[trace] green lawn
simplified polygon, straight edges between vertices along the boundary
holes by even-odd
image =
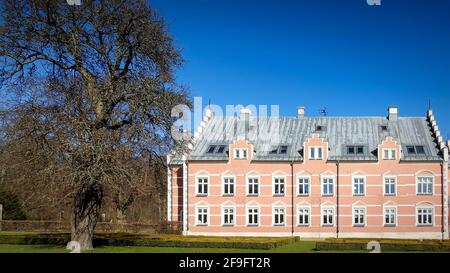
[[[268,253],[266,252],[285,253],[314,252],[315,242],[309,241],[300,241],[292,244],[268,250],[241,249],[221,248],[184,248],[162,247],[118,247],[108,246],[95,248],[94,253]],[[0,244],[0,253],[65,253],[70,252],[61,246],[37,245],[22,245]]]

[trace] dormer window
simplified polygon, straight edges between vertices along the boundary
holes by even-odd
[[[220,145],[218,148],[216,153],[221,153],[219,154],[223,153],[226,147],[225,145]]]
[[[318,125],[316,127],[316,132],[326,131],[326,126]]]
[[[425,153],[425,151],[424,146],[420,145],[407,145],[406,148],[408,155],[424,155]]]
[[[388,126],[386,125],[381,125],[380,127],[381,131],[384,131],[382,132],[388,131]]]
[[[416,153],[419,154],[425,154],[424,146],[415,146],[416,150]]]
[[[288,146],[286,145],[281,145],[273,149],[268,153],[270,154],[287,154],[288,148]]]
[[[206,153],[209,154],[223,154],[225,152],[227,145],[210,145],[208,148]]]
[[[347,154],[355,154],[355,146],[347,146]]]
[[[356,153],[359,154],[364,154],[364,147],[362,146],[356,146]]]
[[[348,155],[363,155],[365,154],[365,150],[364,146],[360,145],[347,145],[347,150],[346,148],[347,154]]]
[[[208,148],[207,153],[210,154],[214,153],[214,151],[216,148],[216,146],[214,145],[210,145]]]

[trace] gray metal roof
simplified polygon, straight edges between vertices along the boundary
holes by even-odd
[[[401,160],[413,160],[424,161],[441,159],[439,152],[426,117],[399,117],[394,120],[389,120],[385,117],[298,117],[261,118],[251,117],[247,126],[239,117],[227,117],[213,116],[208,123],[189,156],[188,160],[228,160],[228,154],[206,154],[209,145],[229,144],[233,142],[239,134],[246,133],[246,137],[254,146],[255,153],[253,159],[257,161],[281,161],[302,160],[302,150],[304,141],[316,132],[329,143],[329,155],[328,160],[377,160],[376,147],[388,136],[393,137],[400,144],[405,152],[405,145],[424,145],[426,155],[407,155],[404,151],[401,155]],[[365,147],[366,153],[358,156],[347,155],[346,150],[347,145],[361,145]],[[270,154],[271,150],[279,145],[288,145],[288,150],[286,154]],[[265,140],[263,133],[279,124],[278,134],[272,132]],[[381,125],[387,125],[387,132],[380,129]],[[318,125],[323,126],[323,131],[316,131]]]

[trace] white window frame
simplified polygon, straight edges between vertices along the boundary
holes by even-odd
[[[416,194],[419,195],[434,195],[434,193],[435,179],[433,175],[417,175],[416,178]],[[425,192],[427,193],[420,193],[419,190],[419,179],[421,178],[431,178],[431,193]]]
[[[322,146],[310,146],[308,149],[309,159],[312,160],[323,160],[324,156],[324,150]],[[319,158],[319,148],[321,151],[321,155]],[[314,152],[314,156],[312,156],[312,149]]]
[[[300,196],[309,196],[311,192],[311,177],[309,176],[299,176],[297,179],[297,187],[298,187],[297,191],[297,195]],[[308,193],[300,193],[300,180],[305,180],[305,178],[308,182],[307,184],[308,186]]]
[[[396,160],[397,158],[397,149],[395,148],[383,148],[382,151],[382,159],[385,160]],[[388,154],[387,158],[386,156],[386,151]]]
[[[273,226],[285,226],[286,224],[286,207],[284,206],[273,206],[272,209],[272,222]],[[278,210],[283,210],[283,222],[281,223],[276,223],[276,215],[275,211]]]
[[[353,196],[365,196],[366,194],[366,176],[352,176],[352,192]],[[360,192],[356,193],[355,190],[355,179],[362,179],[363,181],[363,191],[361,194]],[[359,191],[359,186],[358,189]]]
[[[195,188],[196,196],[208,196],[210,192],[210,177],[208,176],[197,176],[195,179]],[[206,186],[207,192],[207,193],[202,192],[202,194],[199,190],[200,179],[206,179],[207,187]]]
[[[335,207],[329,206],[325,206],[321,207],[321,215],[320,213],[321,221],[321,226],[324,227],[334,227],[335,225],[335,216],[336,218],[335,211]],[[332,219],[333,223],[331,224],[325,224],[323,220],[324,216],[324,210],[331,210],[332,212]]]
[[[249,226],[259,226],[260,224],[261,219],[260,214],[261,214],[259,206],[250,206],[246,207],[246,225]],[[250,220],[250,216],[249,211],[251,209],[257,209],[257,216],[258,222],[257,224],[253,223],[251,224],[249,220]]]
[[[210,210],[209,206],[196,206],[195,210],[196,224],[198,226],[208,226],[210,222]],[[205,223],[200,223],[198,218],[199,216],[199,209],[206,209],[206,216],[207,222]]]
[[[435,211],[434,207],[430,206],[420,206],[416,207],[416,226],[421,227],[423,227],[434,226],[435,218]],[[419,223],[419,210],[431,210],[431,223],[425,223],[427,224]]]
[[[362,227],[366,226],[366,220],[367,210],[365,206],[354,206],[352,209],[352,223],[353,227]],[[363,223],[356,223],[355,218],[356,214],[356,210],[362,210],[363,212]]]
[[[272,180],[272,194],[275,196],[285,196],[286,192],[286,177],[284,176],[274,176]],[[276,193],[275,188],[276,190],[276,180],[280,180],[281,178],[283,181],[282,186],[283,184],[283,193]],[[279,189],[280,191],[280,186]]]
[[[225,196],[234,196],[236,193],[236,177],[234,176],[223,176],[222,179],[222,195]],[[233,193],[226,193],[225,190],[225,180],[228,179],[233,179],[233,184],[232,182],[233,188]]]
[[[334,196],[335,192],[335,177],[333,176],[322,176],[321,179],[321,195],[324,196]],[[324,184],[324,179],[332,179],[332,194],[326,193],[328,194],[325,194],[324,189],[325,189]]]
[[[234,148],[234,159],[248,159],[248,148]],[[244,157],[244,153],[245,151],[245,155]]]
[[[249,196],[259,196],[260,192],[261,192],[260,177],[258,176],[248,176],[246,179],[246,195]],[[258,183],[257,184],[258,192],[257,194],[253,193],[250,193],[250,179],[257,179]]]
[[[397,207],[395,206],[384,206],[383,209],[383,222],[384,226],[389,227],[393,227],[397,226]],[[387,223],[386,221],[386,217],[387,215],[386,210],[391,210],[393,209],[394,211],[394,223]]]
[[[383,195],[386,196],[396,196],[397,194],[397,177],[395,176],[383,176]],[[393,179],[394,181],[394,193],[387,193],[386,190],[386,179],[390,179],[389,180]]]
[[[236,224],[236,208],[237,207],[233,206],[225,205],[227,206],[222,206],[222,226],[235,226]],[[232,216],[233,214],[233,222],[231,223],[225,223],[225,210],[228,209],[232,209],[233,211]]]
[[[312,220],[311,213],[311,207],[309,206],[297,206],[297,226],[307,227],[311,226],[311,218]],[[308,210],[307,216],[308,222],[307,224],[303,223],[300,223],[301,213],[300,215],[300,210]]]

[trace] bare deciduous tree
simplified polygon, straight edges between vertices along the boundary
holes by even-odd
[[[5,118],[14,126],[7,132],[10,140],[34,139],[39,148],[29,155],[44,162],[40,167],[51,177],[48,183],[59,183],[62,188],[68,188],[72,203],[72,240],[79,241],[83,250],[92,248],[92,237],[106,192],[122,193],[124,188],[133,189],[140,177],[129,162],[150,155],[161,156],[174,144],[169,131],[172,123],[171,110],[177,103],[189,104],[189,100],[183,88],[174,82],[174,69],[183,62],[163,21],[144,0],[82,1],[82,6],[69,6],[65,1],[53,0],[17,0],[2,2],[2,15],[0,21],[0,78],[4,95]],[[120,199],[120,206],[129,204],[126,200]]]

